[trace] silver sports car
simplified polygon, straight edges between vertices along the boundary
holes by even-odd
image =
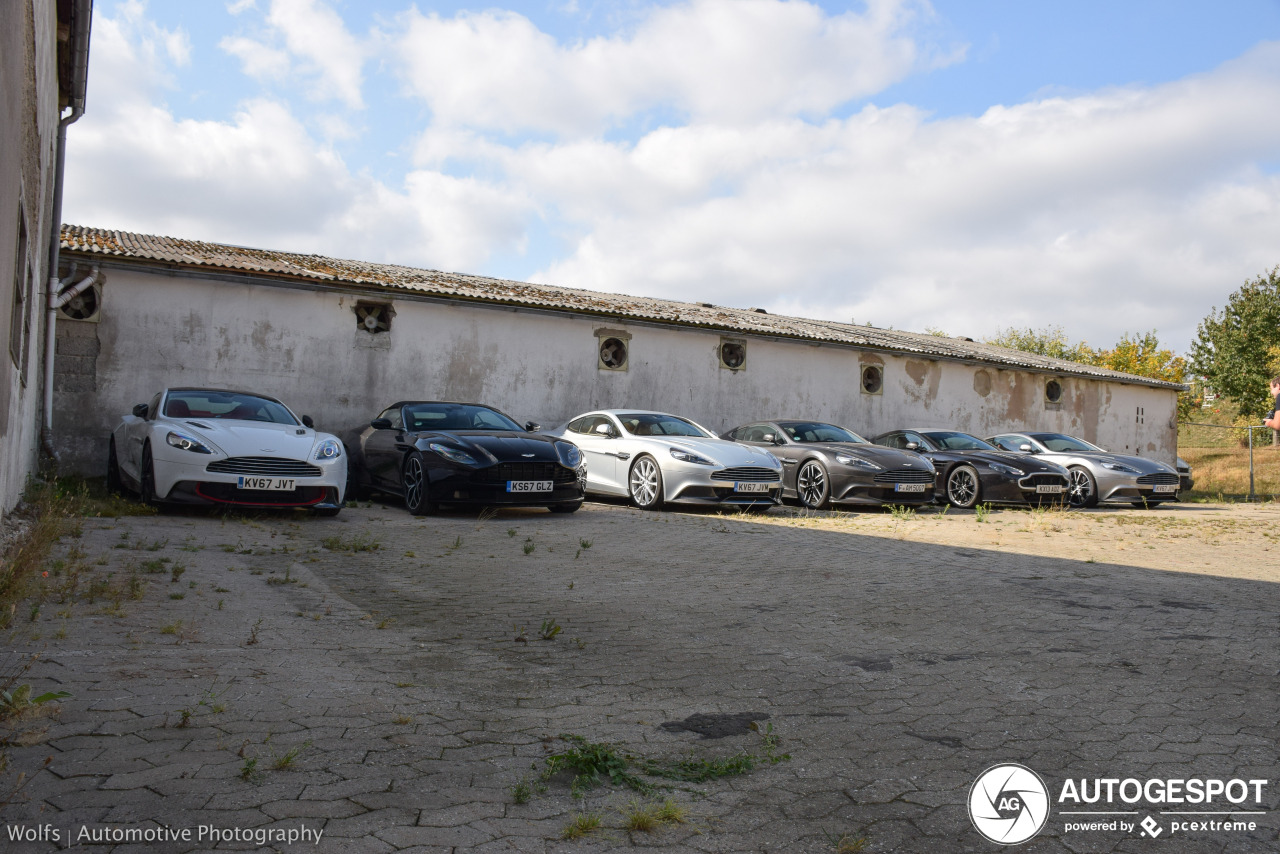
[[[583,453],[587,471],[586,489],[590,493],[629,497],[641,509],[659,509],[666,502],[711,505],[732,505],[765,509],[779,503],[782,486],[782,463],[767,451],[723,440],[688,419],[659,412],[617,409],[596,411],[580,415],[561,428],[549,433],[572,441]]]
[[[1071,479],[1069,501],[1074,507],[1094,507],[1100,502],[1128,502],[1136,506],[1151,506],[1177,498],[1180,482],[1179,473],[1171,466],[1151,459],[1135,456],[1114,454],[1081,439],[1058,433],[1036,432],[1003,433],[987,440],[1000,448],[1016,453],[1031,454],[1067,468]]]

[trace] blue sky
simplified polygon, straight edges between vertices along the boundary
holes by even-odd
[[[744,0],[522,2],[500,4],[249,0],[185,3],[96,0],[87,115],[69,133],[67,222],[729,305],[983,338],[1007,326],[1058,326],[1099,346],[1153,328],[1176,350],[1187,347],[1198,321],[1243,281],[1280,262],[1280,117],[1280,2],[950,2],[815,3]]]

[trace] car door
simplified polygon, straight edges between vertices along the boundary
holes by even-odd
[[[362,439],[362,453],[364,465],[372,486],[398,493],[400,486],[399,466],[401,454],[398,446],[403,443],[403,416],[399,407],[391,407],[379,414],[375,420],[385,419],[391,422],[391,427],[382,429],[370,428]]]
[[[573,433],[572,440],[582,452],[587,469],[587,486],[589,491],[617,494],[625,494],[625,489],[621,486],[618,470],[621,465],[626,472],[630,455],[620,449],[620,439],[607,436],[599,431],[602,426],[607,427],[615,437],[619,429],[607,416],[600,414],[577,419],[569,425],[569,430]]]

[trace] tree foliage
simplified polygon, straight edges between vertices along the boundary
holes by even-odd
[[[1188,371],[1187,360],[1161,345],[1155,331],[1139,335],[1126,333],[1113,348],[1094,349],[1083,341],[1073,343],[1061,327],[1049,327],[1041,330],[1010,328],[1001,332],[987,343],[1135,375],[1176,383],[1185,383]],[[1180,393],[1178,405],[1179,418],[1186,418],[1197,402],[1193,394]]]
[[[1280,266],[1248,282],[1231,294],[1221,311],[1216,306],[1199,325],[1190,353],[1192,370],[1204,377],[1215,392],[1237,403],[1242,416],[1256,419],[1272,407],[1267,381],[1280,373]]]

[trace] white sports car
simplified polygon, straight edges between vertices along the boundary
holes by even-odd
[[[665,502],[766,508],[779,503],[782,485],[782,465],[779,459],[765,450],[721,439],[690,420],[663,413],[631,410],[602,410],[580,415],[552,434],[570,440],[582,451],[586,465],[586,491],[600,494],[629,497],[641,509],[660,509]]]
[[[126,486],[139,494],[143,502],[226,505],[249,507],[307,507],[320,515],[335,516],[343,506],[348,466],[341,442],[333,435],[316,431],[309,417],[298,418],[282,402],[249,392],[175,387],[158,393],[149,403],[136,405],[111,433],[108,462],[108,487],[116,492]]]

